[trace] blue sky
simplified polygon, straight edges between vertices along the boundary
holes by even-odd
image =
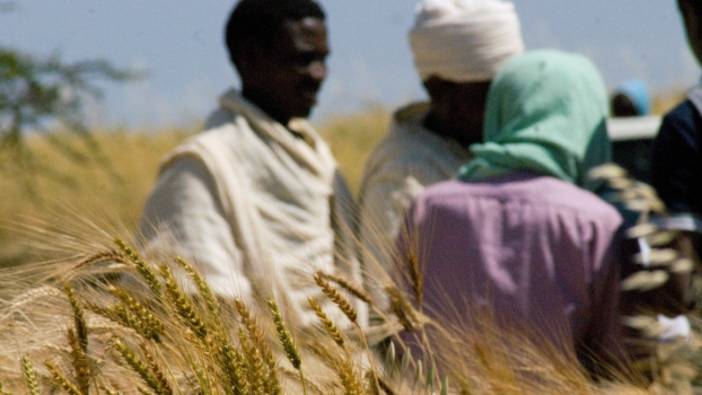
[[[234,1],[210,0],[17,0],[15,11],[0,14],[0,45],[23,49],[29,53],[45,55],[59,53],[67,61],[88,58],[105,58],[117,65],[145,70],[148,78],[123,86],[106,86],[104,101],[90,107],[91,122],[103,125],[142,127],[191,124],[205,117],[215,106],[217,97],[224,89],[237,83],[236,76],[228,63],[222,41],[222,26]],[[592,58],[602,71],[609,86],[613,87],[629,78],[643,78],[655,91],[691,85],[699,78],[698,69],[687,48],[674,0],[515,0],[522,22],[525,41],[529,48],[557,48],[584,53]],[[334,114],[359,110],[371,104],[397,105],[423,96],[411,59],[406,34],[412,22],[415,0],[321,0],[328,13],[333,55],[330,59],[330,75],[322,92],[321,103],[315,114],[317,120]]]

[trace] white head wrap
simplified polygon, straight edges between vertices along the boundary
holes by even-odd
[[[512,3],[500,0],[423,0],[417,5],[415,26],[408,33],[417,69],[423,81],[432,75],[455,82],[468,82],[487,81],[492,79],[503,62],[512,56],[523,51],[524,47],[521,35],[519,19]]]

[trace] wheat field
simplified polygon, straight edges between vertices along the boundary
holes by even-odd
[[[535,346],[517,333],[496,332],[486,318],[479,332],[453,328],[425,317],[402,287],[385,276],[375,286],[384,291],[391,305],[369,296],[348,280],[310,273],[326,298],[310,300],[308,306],[320,320],[315,328],[300,328],[280,314],[275,300],[257,300],[254,305],[217,299],[189,264],[175,257],[143,257],[128,241],[135,228],[145,199],[157,175],[159,161],[168,151],[198,130],[194,127],[174,130],[140,131],[107,130],[96,133],[102,157],[90,157],[92,149],[73,136],[57,134],[80,160],[70,160],[47,141],[34,136],[27,142],[32,154],[31,171],[18,165],[14,156],[3,153],[0,183],[0,319],[0,393],[65,393],[73,394],[112,393],[189,394],[482,394],[697,394],[697,372],[702,365],[702,353],[696,332],[689,342],[665,345],[648,363],[657,369],[652,377],[642,377],[636,369],[619,370],[606,380],[594,382],[576,361]],[[325,121],[319,124],[353,190],[357,191],[365,160],[387,128],[390,113],[378,108]],[[372,331],[330,320],[330,309],[339,309],[353,324],[357,304],[364,303],[385,323]],[[423,358],[416,358],[404,348],[401,338],[392,343],[382,340],[403,329],[421,340]],[[196,285],[195,295],[186,294],[172,275],[177,270],[184,270]],[[427,327],[440,328],[430,347],[426,341]],[[133,279],[130,283],[114,280],[125,277]]]

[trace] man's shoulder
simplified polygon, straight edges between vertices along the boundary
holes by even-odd
[[[564,181],[552,177],[527,174],[514,174],[501,177],[475,182],[466,182],[458,180],[451,180],[435,184],[424,191],[420,198],[426,204],[432,206],[462,202],[468,199],[486,199],[495,201],[506,206],[514,204],[524,205],[545,211],[557,211],[586,220],[590,219],[595,220],[606,218],[616,222],[620,221],[621,217],[615,208],[591,192]]]
[[[689,100],[685,100],[679,104],[665,115],[662,126],[662,131],[667,127],[674,127],[678,128],[683,127],[690,130],[698,130],[702,133],[700,129],[702,125],[702,116],[693,103]]]

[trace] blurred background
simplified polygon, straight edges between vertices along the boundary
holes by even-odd
[[[42,239],[37,229],[49,226],[60,231],[74,226],[75,219],[114,224],[129,231],[135,229],[144,199],[153,184],[161,158],[178,143],[199,129],[203,119],[215,108],[219,94],[238,81],[225,53],[222,30],[234,1],[109,0],[0,0],[0,72],[8,72],[0,81],[0,266],[18,264],[36,258],[51,259],[58,253],[49,248],[56,244]],[[330,145],[351,186],[356,190],[367,155],[385,132],[393,107],[425,96],[413,66],[406,34],[412,23],[415,0],[321,0],[328,14],[332,51],[327,79],[313,120]],[[664,113],[699,79],[699,71],[687,47],[675,1],[607,0],[570,1],[556,0],[514,0],[523,24],[523,34],[528,48],[556,48],[588,54],[600,68],[611,90],[631,78],[645,81],[654,97],[653,113]],[[49,75],[59,69],[59,88],[43,90],[40,101],[24,79],[12,74],[18,52],[41,64]],[[646,166],[648,141],[620,143],[625,155],[636,165]],[[80,106],[75,107],[75,87],[87,82],[102,91],[102,96],[78,95]],[[13,108],[7,103],[17,103],[38,119],[23,116],[13,139]],[[138,79],[120,80],[109,68],[138,72]],[[105,59],[107,64],[82,64],[82,72],[75,75],[75,64],[92,59]],[[57,79],[56,75],[38,79],[41,85]],[[24,67],[30,77],[42,69]]]
[[[225,88],[238,83],[225,53],[222,36],[223,25],[234,2],[219,0],[182,1],[156,0],[143,1],[73,0],[30,1],[20,0],[12,3],[14,9],[0,14],[0,45],[13,47],[37,55],[59,54],[67,61],[89,58],[104,58],[116,66],[144,71],[146,77],[138,82],[106,86],[104,101],[94,104],[89,113],[89,123],[101,126],[150,127],[179,126],[200,121],[214,107],[216,98]],[[556,0],[514,0],[523,24],[523,32],[528,48],[550,47],[586,53],[600,67],[610,88],[632,78],[646,81],[654,94],[661,97],[688,87],[699,79],[698,70],[687,49],[675,1],[607,0],[570,1]],[[412,23],[415,0],[321,0],[328,14],[333,54],[330,59],[330,75],[323,90],[315,120],[322,120],[343,113],[347,114],[378,105],[389,108],[423,95],[413,67],[406,34]]]

